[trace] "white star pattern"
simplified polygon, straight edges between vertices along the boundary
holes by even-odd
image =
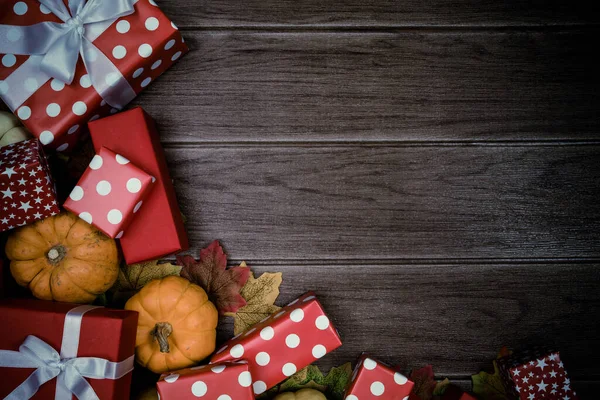
[[[14,169],[15,168],[6,168],[4,172],[2,172],[2,175],[7,175],[10,179],[13,174],[17,174],[16,173]]]
[[[545,384],[543,380],[541,383],[536,384],[538,387],[538,391],[543,391],[545,392],[546,390],[546,386],[547,388],[548,384]]]
[[[510,373],[512,377],[513,387],[512,391],[520,400],[571,400],[577,398],[570,385],[571,381],[567,376],[563,363],[560,359],[559,353],[551,353],[541,358],[536,357],[535,362],[530,361],[531,357],[525,362],[510,369]],[[524,375],[520,384],[517,377],[519,374]],[[517,356],[510,361],[514,363],[520,360]],[[549,370],[545,372],[547,366]]]
[[[4,196],[3,198],[4,198],[8,197],[12,199],[12,195],[17,192],[13,191],[11,191],[10,188],[6,188],[8,189],[4,191],[1,191]]]
[[[539,360],[537,360],[537,367],[539,367],[543,372],[544,367],[548,366],[547,365],[544,358],[543,358]]]
[[[12,229],[17,226],[21,226],[58,213],[59,209],[55,199],[55,190],[43,155],[40,151],[36,138],[7,146],[0,151],[0,196],[0,209],[4,210],[0,223],[0,232]],[[11,211],[10,215],[6,215],[8,211]]]

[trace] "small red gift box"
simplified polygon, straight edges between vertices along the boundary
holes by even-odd
[[[73,11],[65,7],[62,19],[37,0],[0,0],[0,26],[0,39],[0,54],[0,72],[0,97],[28,128],[43,144],[59,151],[71,150],[76,143],[86,123],[115,112],[126,104],[170,67],[188,50],[178,29],[157,6],[153,0],[129,0],[117,2],[95,2],[96,9],[85,10],[83,6],[77,18],[71,15]],[[82,54],[86,57],[85,65],[79,53],[80,47],[75,44],[69,56],[78,57],[71,83],[58,79],[58,72],[68,75],[64,70],[71,67],[63,54],[48,54],[44,61],[52,61],[52,68],[46,68],[42,61],[43,55],[26,56],[30,43],[35,43],[40,51],[55,51],[61,47],[61,40],[79,39],[82,35]],[[38,33],[32,32],[33,37],[26,37],[26,31],[20,27],[43,23],[55,23],[53,27]],[[125,11],[123,6],[125,2],[130,9]],[[98,90],[105,94],[102,98]]]
[[[363,355],[356,366],[350,383],[346,391],[346,400],[352,400],[376,398],[383,400],[408,400],[414,384],[403,375],[380,361],[376,361],[366,355]]]
[[[108,149],[103,147],[94,157],[79,181],[70,194],[63,207],[74,213],[112,238],[121,238],[125,230],[143,204],[144,200],[151,191],[153,177],[134,165],[126,158]]]
[[[188,249],[188,241],[173,185],[169,173],[165,157],[154,122],[140,107],[90,123],[89,128],[96,152],[104,145],[116,152],[123,154],[134,163],[156,178],[152,192],[141,209],[120,240],[126,262],[130,264],[156,259]]]
[[[560,357],[559,352],[541,352],[538,348],[528,352],[504,357],[497,360],[498,366],[508,393],[513,396],[522,400],[577,400],[576,394],[571,387],[571,383]]]
[[[45,218],[59,213],[59,207],[56,198],[55,189],[43,151],[37,139],[31,139],[23,142],[16,143],[0,148],[0,232],[9,230],[15,227],[32,223],[37,220]]]
[[[253,380],[253,389],[255,394],[259,395],[300,370],[342,345],[340,337],[313,293],[309,292],[247,331],[227,342],[211,359],[211,363],[215,363],[232,360],[243,359],[248,361]]]
[[[226,362],[189,368],[163,375],[157,383],[158,394],[162,400],[183,400],[187,399],[194,400],[200,397],[206,400],[254,400],[254,395],[252,389],[252,378],[246,360],[236,362]]]
[[[0,302],[0,313],[2,324],[10,329],[0,329],[0,362],[2,378],[0,382],[0,398],[4,398],[11,393],[18,398],[29,398],[26,392],[19,392],[21,385],[35,370],[42,371],[42,376],[56,375],[42,384],[32,398],[37,399],[62,399],[69,400],[73,397],[63,382],[77,378],[75,372],[84,376],[90,375],[91,370],[95,370],[96,378],[83,378],[86,382],[79,381],[79,390],[89,385],[100,399],[129,399],[138,314],[132,311],[114,310],[101,307],[25,299],[5,299]],[[34,367],[25,367],[32,353],[41,361]],[[23,357],[19,350],[32,343],[36,345],[29,347],[29,356]],[[21,361],[21,367],[9,367],[17,361]],[[48,350],[54,352],[52,358],[45,354]],[[93,357],[101,360],[90,360],[85,357]],[[57,364],[63,364],[63,368],[57,368]]]

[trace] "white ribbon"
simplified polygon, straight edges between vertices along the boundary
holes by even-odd
[[[8,395],[4,400],[19,400],[30,399],[44,383],[57,377],[57,383],[55,395],[55,400],[70,400],[73,393],[79,400],[100,400],[86,378],[99,379],[118,379],[133,370],[134,355],[120,362],[112,362],[105,359],[93,357],[76,357],[79,341],[82,318],[85,313],[99,307],[93,306],[78,306],[67,313],[65,320],[60,354],[46,342],[32,335],[28,336],[20,347],[18,351],[10,351],[0,350],[0,367],[17,368],[37,368],[34,372],[19,386]]]
[[[121,109],[135,97],[135,92],[116,66],[92,42],[117,19],[133,13],[135,0],[69,0],[67,8],[62,0],[38,0],[64,23],[44,22],[28,26],[0,25],[0,54],[30,55],[29,59],[2,82],[4,89],[0,89],[1,97],[13,111],[23,104],[35,91],[50,79],[54,78],[67,84],[71,84],[74,78],[78,58],[81,57],[94,88],[109,105]],[[35,84],[22,89],[19,85],[29,78]]]

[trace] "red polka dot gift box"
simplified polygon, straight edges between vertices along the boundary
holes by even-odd
[[[253,381],[253,390],[255,394],[259,395],[340,346],[342,342],[336,330],[322,308],[314,293],[309,292],[289,304],[261,322],[253,326],[244,333],[235,337],[222,346],[211,359],[211,363],[242,359],[248,362]]]
[[[58,214],[60,210],[56,198],[55,186],[51,177],[44,153],[37,139],[31,139],[0,148],[0,232],[5,231],[24,225]]]
[[[167,374],[163,374],[157,384],[157,390],[161,400],[181,400],[201,398],[205,400],[254,400],[254,395],[252,389],[252,378],[246,361],[239,361],[235,362],[226,362],[189,368]]]
[[[167,164],[166,159],[154,121],[142,108],[137,107],[90,123],[89,128],[94,147],[98,151],[103,146],[125,155],[136,165],[156,178],[151,194],[120,240],[121,247],[126,261],[128,265],[161,258],[165,256],[187,250],[189,246],[188,239]]]
[[[84,1],[53,1],[54,10],[36,0],[0,0],[0,97],[28,128],[45,146],[61,151],[72,151],[87,123],[116,112],[130,102],[139,93],[175,63],[188,49],[178,29],[157,6],[153,0],[119,0],[88,2]],[[95,6],[86,8],[89,3]]]
[[[154,178],[133,164],[126,158],[103,147],[93,158],[88,167],[64,204],[64,208],[74,213],[112,238],[120,238],[143,204],[151,190]]]
[[[386,400],[408,400],[414,384],[403,375],[390,367],[363,354],[356,367],[346,392],[346,400],[369,400],[373,399]]]
[[[497,359],[498,367],[504,383],[507,393],[512,398],[524,400],[577,400],[576,394],[571,387],[571,382],[558,352],[543,352],[538,349],[532,349],[527,351]]]

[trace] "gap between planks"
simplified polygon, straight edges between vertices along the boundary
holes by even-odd
[[[164,148],[173,149],[200,148],[254,148],[261,147],[268,148],[313,147],[319,148],[324,147],[340,148],[363,147],[393,147],[397,148],[412,147],[535,147],[539,146],[550,147],[579,146],[600,146],[600,140],[580,140],[576,139],[570,140],[555,140],[551,139],[545,140],[492,140],[480,141],[462,140],[440,141],[413,141],[400,139],[398,140],[355,140],[321,141],[317,140],[307,141],[288,141],[284,140],[270,141],[228,141],[224,142],[195,140],[191,141],[175,141],[162,143]]]

